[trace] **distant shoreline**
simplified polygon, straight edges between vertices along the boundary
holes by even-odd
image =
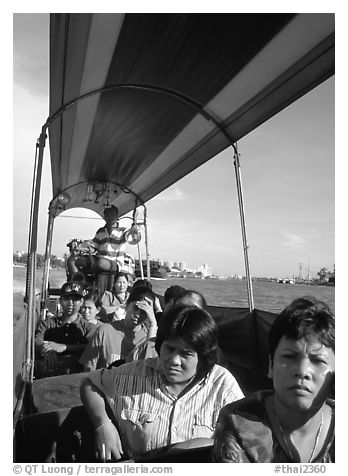
[[[196,290],[204,295],[209,305],[228,307],[248,308],[248,299],[245,279],[213,279],[179,278],[169,277],[165,280],[151,279],[154,292],[162,296],[167,288],[173,285],[179,285],[188,289]],[[283,308],[296,298],[310,295],[327,303],[334,312],[335,306],[335,287],[318,285],[296,284],[277,283],[273,281],[269,281],[253,279],[254,304],[257,309],[278,313]],[[14,313],[23,310],[23,299],[25,291],[26,268],[13,266],[13,287]],[[66,280],[66,274],[64,269],[54,268],[50,272],[49,284],[51,288],[60,288]],[[36,274],[36,286],[37,294],[41,291],[41,284],[43,270],[39,268]]]

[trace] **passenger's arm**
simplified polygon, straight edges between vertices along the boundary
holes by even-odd
[[[101,298],[102,308],[101,307],[102,312],[106,313],[108,321],[113,319],[115,311],[120,307],[120,304],[113,295],[110,291],[106,291],[102,294]]]
[[[100,356],[100,350],[103,345],[103,337],[101,337],[103,332],[103,325],[96,329],[96,330],[86,346],[79,359],[79,363],[83,365],[85,371],[97,370],[97,368]]]
[[[99,236],[99,231],[100,233],[101,229],[98,229],[94,237],[90,240],[92,245],[93,245],[96,250],[98,250],[101,243]]]
[[[102,308],[105,312],[107,316],[107,320],[108,318],[109,320],[114,317],[115,312],[117,311],[120,306],[121,305],[103,305]]]
[[[160,303],[159,299],[156,295],[154,303],[154,309],[155,313],[162,313],[163,311],[163,310]]]
[[[155,345],[155,338],[151,338],[137,345],[127,354],[126,358],[126,362],[130,362],[136,360],[144,360],[148,358],[153,358],[158,357],[157,350],[156,352]]]
[[[121,230],[122,230],[121,243],[126,243],[126,232],[129,231],[130,228],[126,229],[128,228],[122,227]]]
[[[123,454],[122,446],[119,434],[116,428],[109,418],[106,411],[105,401],[103,396],[96,386],[87,379],[82,383],[80,393],[82,402],[85,408],[95,430],[95,448],[97,459],[103,461],[115,458],[117,460],[121,458]]]
[[[81,349],[83,350],[91,340],[93,337],[97,329],[96,330],[95,324],[89,323],[88,323],[85,328],[85,332],[84,336],[86,340],[87,341],[83,344],[81,345],[85,346]]]
[[[59,354],[65,352],[68,354],[74,354],[82,352],[85,348],[87,344],[79,344],[69,345],[55,342],[51,341],[44,341],[42,347],[42,351],[45,355],[48,351],[49,352],[53,351]]]
[[[36,332],[35,337],[35,350],[38,354],[42,355],[43,351],[44,339],[45,333],[48,329],[47,322],[47,320],[42,320],[39,325]]]

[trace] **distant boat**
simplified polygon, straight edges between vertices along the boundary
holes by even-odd
[[[284,279],[277,279],[276,283],[277,281],[277,283],[290,284],[295,284],[295,281],[293,279],[289,279],[288,278]]]
[[[150,266],[150,274],[151,278],[156,279],[160,279],[165,280],[169,277],[170,269],[160,264],[158,261],[154,260],[150,260],[149,264]],[[135,277],[140,279],[141,275],[141,271],[140,264],[139,260],[135,260]],[[142,261],[143,268],[145,271],[147,265],[145,260]]]

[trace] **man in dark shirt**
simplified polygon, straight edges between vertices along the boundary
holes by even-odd
[[[83,302],[83,288],[79,283],[69,282],[63,285],[61,289],[61,298],[62,316],[49,318],[41,321],[37,329],[35,339],[35,347],[37,355],[43,358],[36,363],[36,372],[37,376],[41,376],[65,373],[73,373],[82,371],[82,367],[78,363],[78,359],[96,328],[78,313]]]

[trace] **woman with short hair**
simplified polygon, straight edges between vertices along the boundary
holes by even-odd
[[[179,443],[182,449],[212,444],[212,439],[219,410],[228,403],[244,397],[238,384],[228,370],[217,365],[217,326],[208,312],[195,306],[169,309],[166,319],[160,322],[156,342],[158,357],[135,361],[116,368],[93,372],[83,384],[81,390],[81,397],[95,429],[96,454],[99,459],[119,459],[123,457],[137,459],[147,456],[156,455]],[[109,405],[112,415],[112,422],[109,418],[107,409]]]

